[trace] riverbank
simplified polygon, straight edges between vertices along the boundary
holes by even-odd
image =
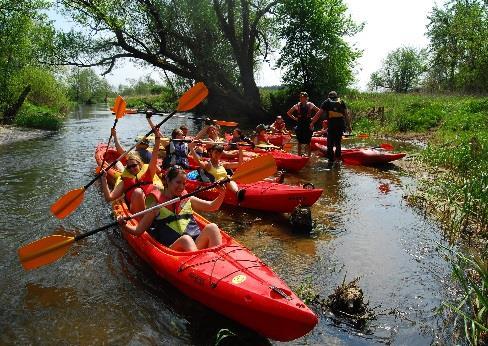
[[[44,137],[52,133],[54,131],[36,129],[26,128],[10,125],[0,125],[0,145],[7,145],[16,142],[30,140]]]

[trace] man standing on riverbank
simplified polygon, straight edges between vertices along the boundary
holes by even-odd
[[[310,143],[313,131],[313,127],[311,125],[311,121],[313,112],[319,111],[319,108],[312,103],[313,102],[308,102],[308,94],[305,92],[300,92],[300,102],[289,109],[287,113],[288,116],[297,122],[296,130],[295,131],[298,143],[298,155],[302,154],[301,146],[305,143],[309,158],[311,154],[311,150]]]
[[[326,120],[328,120],[327,145],[327,155],[329,167],[331,167],[335,159],[341,159],[341,141],[343,133],[345,129],[345,118],[347,114],[347,105],[340,99],[335,91],[330,91],[328,97],[322,104],[310,123],[310,128],[313,129],[315,122],[319,120],[321,115],[325,113]],[[335,148],[335,154],[334,151],[334,146]]]

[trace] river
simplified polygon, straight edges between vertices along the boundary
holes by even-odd
[[[112,222],[111,208],[103,199],[98,182],[86,191],[84,201],[74,214],[61,221],[50,215],[49,206],[69,190],[83,186],[90,180],[95,169],[94,150],[97,143],[107,140],[114,118],[104,105],[77,108],[69,117],[61,130],[43,138],[0,146],[0,276],[0,344],[148,344],[152,345],[185,344],[213,344],[218,330],[229,329],[238,334],[231,343],[254,344],[274,343],[247,331],[181,294],[167,282],[162,281],[130,250],[116,228],[97,234],[75,244],[61,260],[33,271],[23,271],[17,257],[17,249],[27,243],[56,232],[84,232]],[[342,281],[360,277],[359,285],[378,316],[360,329],[313,306],[319,316],[319,323],[309,334],[288,344],[366,345],[380,343],[402,345],[429,345],[433,343],[452,343],[452,317],[437,311],[442,302],[453,298],[454,292],[450,266],[440,245],[445,243],[439,226],[405,203],[404,197],[416,182],[395,165],[379,168],[344,165],[327,172],[325,158],[315,158],[298,174],[286,174],[285,183],[312,183],[325,191],[313,208],[314,229],[310,236],[293,233],[286,215],[266,214],[255,211],[225,208],[207,216],[255,253],[294,289],[306,281],[325,299]],[[119,136],[129,146],[136,135],[147,131],[146,121],[142,115],[126,115],[117,126]],[[163,132],[168,135],[172,128],[185,123],[194,131],[201,124],[175,117],[166,123]],[[405,144],[390,142],[398,148],[412,149]],[[348,142],[346,146],[360,143]]]

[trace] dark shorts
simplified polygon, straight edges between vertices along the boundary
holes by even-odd
[[[148,232],[152,237],[160,243],[168,247],[172,245],[176,240],[182,236],[182,235],[176,232],[167,230],[165,231],[159,231],[155,228],[153,227],[152,226]],[[198,238],[199,234],[195,236],[191,236],[194,241]],[[184,236],[187,233],[183,233]]]
[[[296,135],[298,143],[303,144],[310,144],[313,132],[310,130],[309,126],[302,126],[298,125],[296,129]]]

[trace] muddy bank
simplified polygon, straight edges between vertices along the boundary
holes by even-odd
[[[10,125],[0,125],[0,145],[5,145],[20,141],[30,140],[33,139],[40,138],[47,135],[52,133],[53,131],[44,130],[36,129],[30,129],[18,127]]]

